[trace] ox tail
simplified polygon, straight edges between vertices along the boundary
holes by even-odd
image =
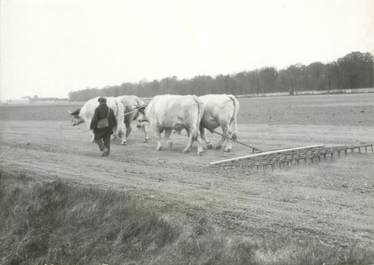
[[[204,107],[203,103],[197,96],[193,96],[193,100],[194,100],[197,106],[197,113],[196,130],[196,139],[199,135],[199,131],[200,125],[204,112]]]
[[[234,111],[233,109],[233,114],[230,120],[230,125],[232,125],[232,138],[234,141],[237,140],[237,116],[239,111],[240,105],[239,101],[237,100],[235,96],[231,95],[227,95],[229,98],[233,103]]]

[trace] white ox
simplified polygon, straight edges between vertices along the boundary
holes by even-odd
[[[89,100],[80,108],[72,112],[69,112],[72,117],[72,125],[74,126],[78,125],[82,123],[86,123],[87,128],[90,129],[90,124],[95,112],[95,110],[99,105],[98,98],[100,97],[96,97]],[[106,97],[108,107],[112,109],[116,118],[117,122],[117,127],[113,129],[114,135],[115,137],[119,137],[121,140],[122,145],[127,141],[123,138],[125,134],[124,121],[124,107],[120,100],[114,97]],[[93,141],[93,138],[90,139]]]
[[[139,118],[144,116],[140,115],[138,115],[143,113],[142,108],[146,106],[146,105],[143,100],[142,100],[138,97],[134,95],[125,95],[121,96],[118,96],[117,99],[123,104],[124,108],[124,123],[126,128],[125,143],[126,143],[129,136],[132,130],[131,126],[131,122],[138,119]],[[148,135],[146,127],[142,122],[144,121],[140,119],[137,127],[142,129],[144,133],[144,142],[147,142],[149,138]]]
[[[173,130],[179,132],[185,129],[189,138],[188,144],[182,152],[187,152],[191,150],[192,145],[194,141],[197,141],[198,148],[197,149],[197,155],[204,151],[199,137],[199,126],[204,110],[203,104],[197,96],[189,95],[181,96],[183,95],[158,95],[151,100],[145,109],[145,116],[150,123],[150,125],[158,138],[156,150],[162,150],[162,140],[161,133],[165,131],[164,139],[172,149],[172,142],[169,138]]]
[[[237,140],[237,115],[239,111],[240,105],[238,100],[233,95],[219,94],[212,94],[208,95],[200,96],[199,98],[204,104],[204,114],[200,126],[200,135],[202,139],[206,142],[208,148],[212,148],[212,145],[205,135],[205,128],[209,130],[212,133],[216,128],[221,127],[223,135],[216,147],[218,149],[224,145],[224,151],[227,152],[231,151],[232,147],[232,140]]]

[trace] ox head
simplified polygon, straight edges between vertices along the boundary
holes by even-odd
[[[80,110],[80,108],[76,110],[72,112],[73,111],[68,111],[68,112],[71,116],[71,121],[73,126],[80,125],[78,124],[84,123],[84,120],[79,116]]]
[[[138,108],[138,113],[136,118],[137,122],[137,128],[141,128],[146,126],[149,122],[149,121],[146,116],[145,114],[145,110],[146,106],[146,105],[139,107]]]

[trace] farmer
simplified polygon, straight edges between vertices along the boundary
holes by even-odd
[[[99,146],[100,151],[102,151],[102,156],[108,156],[110,152],[110,138],[114,127],[118,125],[113,112],[107,105],[106,102],[106,98],[101,97],[98,99],[99,105],[96,109],[90,125],[90,129],[94,131],[94,139],[95,143]]]

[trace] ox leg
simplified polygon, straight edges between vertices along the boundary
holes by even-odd
[[[111,140],[115,141],[118,137],[119,139],[119,132],[117,127],[113,128],[113,134],[111,136]]]
[[[92,132],[91,137],[91,142],[94,143],[95,143],[95,136]]]
[[[224,147],[224,152],[230,152],[232,148],[231,140],[229,138],[230,134],[230,130],[226,124],[222,124],[221,127],[223,135],[220,140],[217,144],[216,149],[218,149],[222,148],[223,145]]]
[[[221,149],[226,139],[223,135],[217,144],[215,148],[217,149]]]
[[[149,139],[148,132],[145,124],[144,126],[143,124],[142,129],[144,133],[144,142],[147,143]]]
[[[130,134],[132,130],[131,125],[131,123],[127,120],[125,120],[125,124],[126,130],[125,136],[123,144],[127,144],[127,141]]]
[[[119,128],[118,127],[114,127],[113,130],[113,134],[111,136],[111,140],[116,140],[118,137],[118,130]]]
[[[124,145],[126,144],[126,140],[125,133],[122,127],[119,127],[121,128],[117,128],[115,131],[116,133],[115,137],[117,137],[121,140],[121,144]]]
[[[155,131],[157,138],[157,145],[156,150],[158,151],[162,150],[162,138],[161,136],[162,130],[161,130],[157,127],[156,126]]]
[[[212,149],[213,147],[212,143],[210,142],[206,136],[205,131],[206,130],[202,127],[200,127],[200,136],[202,140],[206,143],[207,149]]]
[[[204,151],[202,143],[199,138],[199,136],[197,132],[196,135],[195,134],[194,139],[197,143],[197,155],[202,155],[200,154]]]
[[[116,134],[112,134],[111,137],[112,142],[113,141],[117,138]]]
[[[226,142],[226,146],[224,148],[224,152],[230,152],[232,149],[232,141],[227,139]]]
[[[225,138],[225,143],[224,152],[230,152],[232,149],[232,141],[230,137],[231,137],[232,133],[229,127],[226,126],[222,128],[223,133],[226,137]]]
[[[169,148],[172,149],[173,143],[170,139],[170,134],[171,136],[172,131],[171,129],[167,129],[166,128],[165,133],[164,139],[167,144],[168,146],[169,144]]]
[[[187,132],[189,135],[189,140],[188,144],[184,150],[182,151],[185,152],[189,152],[191,149],[193,142],[196,141],[198,146],[197,147],[197,154],[199,155],[204,151],[202,143],[199,138],[199,131],[196,127],[196,129],[192,130],[193,131],[187,130]]]
[[[231,139],[234,141],[236,141],[238,137],[237,134],[237,126],[236,117],[230,124],[229,126],[231,135]]]
[[[186,129],[188,136],[188,140],[189,138],[187,146],[184,148],[183,152],[185,153],[190,151],[192,146],[193,140],[193,135],[194,134],[190,133],[189,129]]]

